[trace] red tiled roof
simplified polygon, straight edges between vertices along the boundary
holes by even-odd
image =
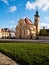
[[[4,32],[6,30],[2,29],[1,28],[1,32]]]
[[[5,29],[1,29],[1,32],[9,32],[9,30]]]
[[[32,25],[32,22],[27,18],[25,18],[26,25],[27,24]]]

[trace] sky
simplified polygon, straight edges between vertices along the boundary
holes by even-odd
[[[24,19],[26,17],[32,20],[33,24],[34,22],[34,15],[35,15],[37,8],[39,13],[40,19],[40,28],[44,28],[42,27],[46,26],[44,27],[48,29],[49,27],[49,0],[0,0],[0,28],[13,28],[11,29],[15,28],[18,23],[18,21],[20,18]]]

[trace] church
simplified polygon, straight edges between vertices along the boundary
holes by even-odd
[[[38,13],[38,12],[37,10],[34,16],[34,23],[29,19],[28,18],[22,19],[21,18],[18,22],[18,25],[16,27],[16,38],[21,39],[32,39],[37,36],[35,35],[38,34],[39,34],[40,30],[40,17]]]

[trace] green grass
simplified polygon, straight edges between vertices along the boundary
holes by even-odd
[[[22,63],[22,65],[49,65],[49,44],[36,44],[32,43],[34,44],[30,43],[0,43],[0,51],[4,53],[12,58],[16,61],[20,63]]]

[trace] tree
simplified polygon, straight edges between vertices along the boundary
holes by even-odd
[[[42,29],[39,34],[41,36],[47,36],[47,34],[46,29]]]

